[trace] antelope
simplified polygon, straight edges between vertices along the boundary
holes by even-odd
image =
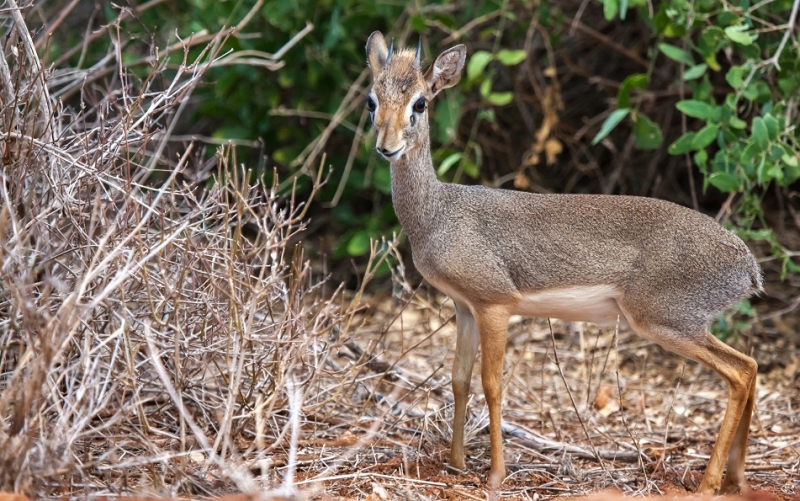
[[[763,290],[761,271],[752,253],[742,240],[704,214],[666,201],[633,196],[540,194],[439,182],[435,173],[431,153],[428,118],[429,103],[440,92],[459,83],[466,58],[466,47],[460,44],[441,53],[427,71],[421,71],[421,48],[395,50],[378,30],[370,35],[366,45],[367,63],[375,80],[366,100],[376,135],[376,149],[390,164],[393,206],[411,244],[413,262],[425,279],[455,302],[457,337],[452,374],[454,401],[453,431],[449,464],[457,470],[465,470],[464,439],[465,413],[471,377],[479,345],[482,352],[481,377],[490,420],[490,485],[497,488],[505,478],[501,424],[502,374],[508,321],[511,314],[603,323],[620,321],[644,338],[685,357],[703,363],[721,376],[727,384],[729,402],[699,490],[703,493],[733,493],[747,490],[744,474],[746,447],[755,397],[757,362],[716,339],[708,330],[713,319],[736,301]]]

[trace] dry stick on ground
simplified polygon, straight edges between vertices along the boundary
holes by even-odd
[[[520,439],[533,446],[538,451],[550,449],[574,455],[579,458],[599,461],[598,458],[603,459],[633,462],[638,460],[639,455],[636,451],[596,450],[592,451],[585,448],[561,441],[551,440],[533,431],[528,427],[515,423],[503,423],[503,433]],[[548,458],[554,463],[559,462],[553,458]]]
[[[662,446],[662,453],[657,465],[658,467],[659,463],[666,474],[666,463],[667,443],[669,434],[670,420],[677,396],[680,390],[680,385],[684,375],[686,366],[686,361],[684,358],[681,368],[680,374],[672,395],[672,398],[668,408],[664,426],[664,436]]]
[[[591,387],[591,370],[590,373],[589,388],[587,388],[587,405],[597,399],[602,385],[602,378],[605,373],[610,357],[611,352],[614,346],[612,341],[608,346],[601,370],[598,374],[598,380],[596,390],[593,397],[589,398]],[[595,348],[593,351],[590,369],[594,367],[594,352],[596,351],[600,336],[599,332],[595,344]]]
[[[423,343],[435,335],[451,321],[455,318],[455,314],[453,314],[437,328],[417,342],[407,348],[397,356],[391,367],[381,374],[380,378],[375,382],[366,400],[371,400],[376,392],[378,387],[388,375],[394,366],[407,356],[406,355]],[[362,417],[364,409],[362,407],[362,411],[358,416],[358,420]]]
[[[357,440],[349,447],[338,455],[337,459],[330,464],[320,473],[308,480],[296,482],[295,485],[300,485],[328,481],[341,476],[327,476],[330,472],[338,470],[347,459],[355,455],[378,434],[379,429],[385,421],[388,415],[391,413],[392,407],[388,406],[386,410],[378,417],[366,431],[365,435]],[[357,423],[357,418],[352,422]]]
[[[620,413],[621,419],[625,429],[633,442],[636,448],[638,460],[644,476],[645,492],[649,491],[649,481],[644,461],[644,455],[641,449],[639,441],[633,433],[625,417],[625,407],[623,399],[623,394],[619,371],[620,364],[619,357],[618,341],[619,337],[619,326],[620,320],[618,316],[614,332],[614,344],[616,364],[615,365],[615,372],[618,392]]]
[[[349,315],[341,331],[338,335],[339,338],[343,338],[347,335],[361,299],[360,298],[364,288],[373,276],[373,272],[386,258],[389,253],[393,250],[397,243],[397,239],[395,239],[386,250],[378,254],[376,245],[371,244],[371,251],[364,280],[362,284],[361,293],[351,300],[350,304]],[[345,386],[352,381],[356,381],[358,374],[362,368],[369,365],[365,363],[356,363],[353,368],[357,373],[351,378],[345,377],[341,379],[341,383],[337,386],[337,391],[333,394],[329,400],[336,401],[344,392]],[[279,436],[267,450],[271,450],[279,445],[284,437],[288,429],[288,425],[281,432]],[[318,408],[327,402],[323,402],[309,409],[309,412],[313,412]],[[369,357],[363,351],[359,361],[360,362]],[[313,381],[308,384],[309,388],[313,386]],[[384,374],[388,374],[388,369]]]
[[[584,432],[585,436],[589,443],[597,461],[599,462],[601,467],[607,475],[610,480],[614,482],[613,478],[599,454],[589,434],[583,419],[581,416],[569,386],[561,368],[558,358],[554,335],[550,319],[548,317],[548,325],[553,349],[554,361],[566,389],[574,411]]]

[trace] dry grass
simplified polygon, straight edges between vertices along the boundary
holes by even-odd
[[[698,486],[724,411],[727,398],[723,380],[704,367],[677,357],[627,331],[616,334],[613,329],[599,330],[585,326],[555,323],[552,337],[547,323],[515,318],[510,329],[506,360],[504,426],[509,476],[496,496],[517,499],[538,499],[583,495],[610,488],[629,494],[685,494]],[[442,323],[453,314],[452,304],[437,294],[427,300],[418,295],[395,321],[398,304],[389,300],[380,301],[370,318],[384,325],[372,332],[361,330],[362,344],[374,339],[376,356],[393,367],[394,381],[383,381],[380,394],[400,393],[398,398],[383,403],[382,408],[391,415],[390,430],[358,462],[350,461],[351,468],[358,471],[357,478],[344,486],[331,481],[328,492],[352,496],[373,493],[377,482],[396,496],[409,491],[426,498],[488,498],[484,475],[489,467],[487,417],[477,374],[473,379],[474,398],[469,407],[467,473],[459,476],[446,471],[452,398],[449,388],[455,330],[452,323]],[[800,404],[800,356],[793,339],[762,336],[759,343],[743,337],[734,343],[740,349],[751,352],[762,365],[758,389],[758,415],[754,422],[747,467],[751,487],[771,492],[780,499],[793,499],[800,486],[800,425],[796,410]],[[318,460],[308,466],[312,476]],[[395,481],[378,480],[389,474]],[[341,426],[352,431],[350,422]]]
[[[172,71],[154,60],[150,77],[136,81],[112,58],[99,70],[119,72],[116,88],[83,83],[86,73],[45,74],[24,28],[8,34],[17,50],[2,69],[0,220],[0,489],[44,497],[78,498],[135,494],[207,498],[237,492],[284,498],[453,499],[539,499],[586,494],[610,487],[629,494],[685,492],[697,486],[726,402],[722,381],[705,369],[672,356],[626,332],[611,331],[514,319],[509,335],[504,418],[510,475],[499,492],[487,492],[484,476],[488,468],[487,414],[479,391],[470,404],[468,473],[445,471],[451,420],[450,368],[454,338],[453,308],[443,297],[409,287],[393,242],[376,245],[360,291],[345,292],[314,271],[295,242],[304,225],[305,203],[254,182],[227,146],[208,162],[191,142],[177,155],[167,155],[171,131],[204,71],[221,60],[217,50],[228,31],[208,37],[206,51]],[[788,500],[800,487],[799,350],[788,337],[763,335],[738,341],[742,349],[753,350],[762,367],[748,466],[750,484]],[[396,297],[365,296],[364,291],[378,262],[391,256],[395,264]],[[82,108],[62,107],[49,95],[80,91]]]

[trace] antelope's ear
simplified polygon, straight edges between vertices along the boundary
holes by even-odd
[[[425,80],[432,95],[435,95],[442,90],[454,86],[460,81],[462,71],[465,64],[466,56],[466,47],[462,44],[451,48],[440,54],[425,75]]]
[[[374,31],[369,37],[366,46],[367,62],[372,72],[375,79],[383,69],[386,64],[388,53],[388,48],[384,37],[380,31]]]

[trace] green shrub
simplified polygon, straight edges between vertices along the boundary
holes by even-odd
[[[658,52],[653,51],[652,58],[665,58],[680,66],[676,74],[676,85],[688,85],[687,95],[674,106],[688,118],[689,128],[667,148],[671,155],[689,155],[703,176],[703,190],[714,189],[730,194],[729,202],[739,195],[735,210],[735,231],[746,240],[762,240],[769,244],[771,254],[781,261],[781,276],[800,271],[800,266],[792,260],[792,254],[780,244],[764,218],[762,202],[770,186],[788,187],[800,179],[800,143],[796,123],[798,89],[800,85],[800,61],[796,41],[790,44],[792,27],[781,24],[792,17],[793,0],[757,3],[741,2],[737,5],[715,0],[694,1],[674,0],[659,3],[657,11],[651,12],[645,1],[602,0],[606,17],[625,19],[627,8],[634,8],[653,31]],[[629,88],[646,88],[648,75],[628,76],[619,92],[616,110],[609,115],[595,141],[602,139],[628,114],[633,118],[637,142],[642,141],[634,108],[630,108]],[[648,121],[647,130],[658,131],[658,126]],[[724,96],[714,91],[722,86],[726,88]]]

